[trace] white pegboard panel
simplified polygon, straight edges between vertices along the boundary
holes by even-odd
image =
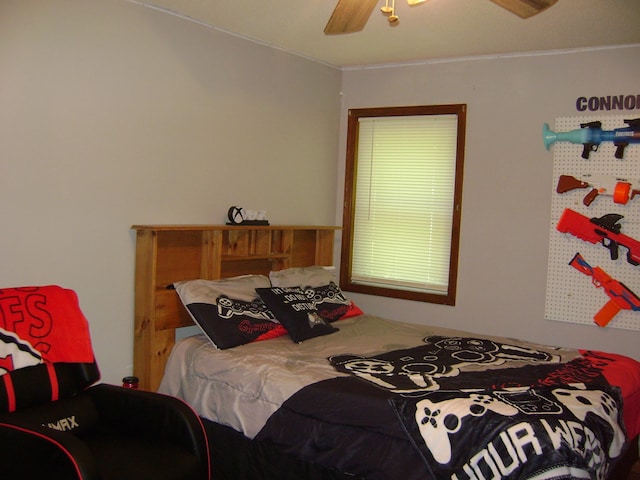
[[[624,284],[636,294],[640,296],[640,266],[635,266],[627,262],[627,249],[620,246],[618,260],[612,260],[608,249],[598,243],[594,245],[571,235],[558,232],[556,226],[562,213],[569,208],[589,218],[615,213],[625,216],[620,222],[621,233],[640,241],[640,195],[636,196],[626,204],[616,204],[611,196],[600,195],[588,206],[583,205],[583,199],[590,189],[578,189],[560,194],[555,192],[560,175],[584,176],[586,173],[640,180],[640,144],[631,144],[625,149],[623,159],[614,158],[616,147],[610,142],[602,142],[597,151],[591,152],[589,160],[581,157],[583,146],[563,141],[557,141],[551,145],[549,156],[553,155],[553,176],[551,188],[551,216],[545,314],[545,319],[594,325],[593,316],[610,300],[603,288],[596,288],[590,277],[572,267],[569,263],[578,251],[592,267],[599,266],[613,278]],[[602,121],[602,130],[612,130],[628,126],[623,120],[636,117],[604,116],[576,116],[556,118],[554,125],[549,125],[553,132],[562,132],[579,129],[580,124],[593,121]],[[640,331],[640,311],[621,310],[605,328],[615,328]],[[640,184],[633,185],[640,190]]]

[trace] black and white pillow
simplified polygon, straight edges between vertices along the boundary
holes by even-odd
[[[316,337],[330,334],[339,330],[320,316],[313,302],[306,296],[304,291],[297,287],[272,287],[270,288],[257,288],[256,291],[275,317],[286,329],[293,341],[298,343]]]
[[[201,279],[174,283],[174,286],[183,304],[194,321],[217,348],[226,349],[256,341],[278,337],[287,333],[285,329],[278,321],[256,293],[256,288],[267,287],[271,284],[265,275],[246,275],[213,281]]]
[[[320,316],[330,322],[362,315],[363,311],[352,301],[346,297],[336,282],[335,273],[335,268],[331,266],[311,266],[307,267],[295,267],[278,271],[272,271],[268,274],[273,287],[300,287],[316,307]]]

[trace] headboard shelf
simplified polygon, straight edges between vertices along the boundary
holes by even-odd
[[[162,377],[165,364],[175,340],[175,329],[193,324],[174,290],[166,288],[175,282],[200,278],[212,280],[246,274],[267,274],[271,271],[294,267],[317,265],[333,265],[334,233],[341,227],[327,226],[248,226],[226,225],[135,225],[131,227],[136,231],[135,304],[134,347],[134,374],[140,379],[140,389],[156,390]]]

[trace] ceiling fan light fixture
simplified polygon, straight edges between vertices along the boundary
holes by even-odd
[[[387,21],[388,19],[389,24],[394,25],[398,23],[399,17],[395,13],[395,0],[391,0],[391,5],[389,5],[389,0],[385,0],[385,6],[380,9],[383,15],[387,16]]]

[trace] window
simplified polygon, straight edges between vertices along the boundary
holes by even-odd
[[[455,305],[466,116],[466,105],[455,105],[353,109],[349,111],[340,287],[348,291],[450,305]]]

